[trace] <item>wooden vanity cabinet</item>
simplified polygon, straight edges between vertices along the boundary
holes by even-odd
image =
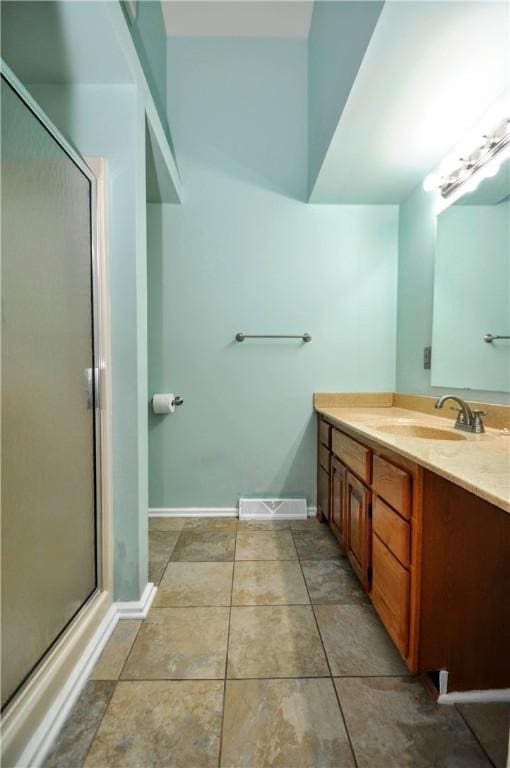
[[[510,514],[368,438],[360,440],[331,425],[320,416],[320,431],[327,443],[329,462],[329,523],[391,637],[412,673],[421,672],[424,680],[435,678],[440,670],[448,671],[448,691],[510,688]],[[319,466],[326,455],[321,448]]]
[[[331,455],[330,451],[331,437],[331,426],[323,420],[319,420],[318,435],[318,451],[317,474],[317,513],[320,518],[329,522],[331,513],[330,509],[331,499]]]
[[[425,673],[446,670],[448,674],[448,691],[457,691],[510,688],[510,514],[428,470],[424,474],[422,542],[422,563],[419,650],[419,671]]]
[[[318,467],[317,488],[317,500],[318,514],[325,520],[329,521],[330,513],[330,476],[320,464]]]
[[[365,589],[369,590],[370,578],[370,550],[371,544],[370,535],[371,493],[369,488],[363,481],[369,480],[371,468],[371,455],[367,448],[335,428],[332,428],[331,441],[332,450],[331,461],[330,525],[332,530],[350,561],[353,568]]]
[[[389,460],[387,456],[374,455],[372,487],[374,495],[372,551],[372,587],[370,596],[373,604],[400,652],[404,658],[408,659],[410,647],[411,553],[412,485],[413,481],[411,472]]]
[[[409,644],[410,585],[410,572],[404,568],[378,535],[374,532],[372,544],[372,582],[371,597],[373,604],[386,627],[395,644],[404,658],[408,656]]]
[[[417,579],[413,572],[413,554],[412,533],[414,508],[413,499],[413,483],[419,487],[419,468],[388,452],[379,450],[378,446],[366,445],[331,425],[331,433],[325,433],[324,420],[319,419],[319,467],[323,465],[324,447],[320,435],[327,436],[330,447],[330,471],[329,524],[350,562],[363,587],[368,593],[377,611],[400,652],[412,671],[416,671],[416,624],[411,604],[413,594],[417,594]]]
[[[405,520],[394,510],[379,497],[375,496],[373,502],[373,518],[372,520],[373,532],[387,547],[404,568],[409,568],[410,564],[411,538],[411,530],[409,521]]]
[[[364,588],[368,591],[370,586],[371,523],[370,519],[371,509],[371,491],[350,472],[346,472],[345,489],[345,528],[346,538],[345,549],[350,562]]]
[[[357,476],[364,482],[369,483],[371,472],[371,453],[369,449],[352,438],[333,427],[331,441],[332,451],[335,456]]]
[[[347,473],[346,467],[334,456],[331,457],[331,484],[330,507],[330,524],[332,530],[339,542],[341,547],[346,551],[347,546],[345,525],[346,521],[345,509]]]
[[[379,455],[374,455],[373,460],[373,475],[372,486],[374,491],[383,499],[400,515],[405,519],[409,519],[411,515],[411,489],[412,481],[411,474],[394,463]]]

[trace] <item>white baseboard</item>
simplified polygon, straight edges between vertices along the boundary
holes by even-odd
[[[439,695],[443,694],[447,694],[448,688],[448,671],[442,668],[439,672]]]
[[[177,507],[175,508],[149,508],[149,517],[238,517],[238,507],[219,507],[215,508],[203,507],[189,507],[185,508]],[[307,506],[307,513],[308,517],[315,517],[317,512],[317,506]]]
[[[157,587],[153,583],[149,582],[146,586],[142,595],[139,601],[118,602],[114,603],[114,607],[116,608],[118,619],[143,619],[147,616],[157,591]]]
[[[142,619],[147,616],[158,588],[152,583],[148,583],[139,601],[114,602],[108,610],[73,669],[28,743],[17,763],[17,768],[39,768],[43,763],[54,741],[87,682],[94,666],[120,619]]]
[[[489,689],[487,690],[478,690],[458,692],[444,693],[440,694],[437,700],[439,704],[476,703],[503,702],[510,702],[510,689]]]
[[[203,507],[199,508],[195,507],[182,508],[149,508],[149,517],[238,517],[238,511],[236,507]]]

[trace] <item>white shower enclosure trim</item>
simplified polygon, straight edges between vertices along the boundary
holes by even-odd
[[[6,707],[1,719],[2,735],[2,763],[20,766],[33,764],[34,752],[29,757],[27,749],[40,729],[47,726],[54,710],[80,665],[84,664],[91,651],[91,646],[99,648],[102,640],[106,641],[118,618],[132,614],[144,606],[133,606],[131,611],[118,610],[113,604],[112,521],[112,466],[110,317],[107,258],[106,181],[106,164],[102,158],[90,158],[85,162],[52,123],[5,63],[1,61],[0,69],[2,76],[91,182],[91,228],[94,334],[94,366],[96,370],[96,395],[98,406],[95,412],[96,436],[97,567],[97,588],[75,616]],[[153,596],[153,590],[145,590],[144,599],[149,604]]]

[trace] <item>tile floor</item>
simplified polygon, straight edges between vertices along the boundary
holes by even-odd
[[[410,676],[327,527],[313,520],[287,523],[250,523],[229,519],[158,519],[150,520],[150,575],[160,588],[146,621],[120,621],[45,763],[46,768],[218,768],[433,768],[505,768],[510,705],[436,706],[416,679]]]

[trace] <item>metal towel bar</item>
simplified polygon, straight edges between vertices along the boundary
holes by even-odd
[[[510,339],[510,335],[494,335],[490,333],[487,333],[484,337],[484,341],[487,343],[491,343],[495,340]]]
[[[238,332],[235,337],[236,341],[242,342],[246,339],[300,339],[304,342],[310,342],[312,339],[311,335],[308,333],[293,335],[263,334],[259,335],[251,334],[247,334],[240,332]]]

